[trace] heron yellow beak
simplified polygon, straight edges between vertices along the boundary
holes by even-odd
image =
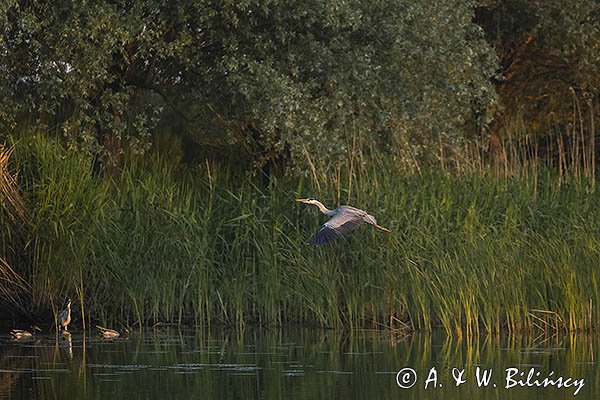
[[[308,203],[308,199],[295,199],[295,201],[299,202]]]

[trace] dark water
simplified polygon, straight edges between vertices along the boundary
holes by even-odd
[[[519,338],[482,338],[475,340],[453,340],[441,335],[394,336],[388,332],[362,331],[352,334],[300,329],[285,330],[246,330],[243,334],[228,331],[206,332],[170,330],[144,332],[109,341],[94,335],[51,336],[45,335],[29,342],[13,341],[8,334],[0,334],[0,399],[107,399],[111,398],[154,399],[178,398],[251,399],[463,399],[572,399],[579,383],[584,383],[575,398],[585,399],[600,398],[600,377],[597,365],[600,337],[590,336]],[[529,384],[541,383],[549,376],[556,381],[547,387],[520,387],[517,381],[527,384],[527,374],[532,374]],[[476,376],[478,366],[482,377],[483,369],[492,370],[489,382],[478,387]],[[406,375],[397,373],[404,368],[413,369],[418,381],[409,389],[402,389],[398,383],[409,387],[412,370],[405,369]],[[556,387],[559,377],[572,387]],[[507,381],[507,370],[515,375]],[[465,381],[457,387],[456,380]]]

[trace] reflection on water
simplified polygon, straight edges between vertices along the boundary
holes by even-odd
[[[157,399],[172,398],[259,399],[402,398],[422,399],[483,398],[518,399],[542,398],[546,400],[572,398],[576,388],[573,383],[583,379],[585,383],[576,398],[599,398],[600,378],[597,367],[599,336],[576,336],[508,339],[487,337],[469,341],[448,339],[442,335],[419,334],[402,338],[386,332],[363,331],[350,335],[327,331],[289,329],[282,330],[247,330],[243,333],[227,331],[205,332],[175,330],[135,334],[110,341],[94,336],[73,335],[39,336],[30,341],[13,341],[8,334],[0,336],[0,399],[86,399],[131,398]],[[514,374],[511,383],[519,381],[533,385],[549,376],[553,379],[560,377],[568,387],[522,387],[517,384],[507,390],[506,371]],[[476,376],[478,366],[480,373],[491,369],[491,379],[478,388]],[[398,383],[409,386],[413,370],[418,378],[410,389],[399,388]],[[407,374],[397,375],[404,367]],[[457,379],[465,382],[456,387]]]

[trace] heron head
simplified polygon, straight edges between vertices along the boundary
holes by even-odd
[[[316,204],[318,201],[316,199],[312,198],[306,198],[304,199],[296,199],[297,202],[300,202],[308,204]]]

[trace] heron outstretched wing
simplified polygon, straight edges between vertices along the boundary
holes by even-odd
[[[348,207],[340,207],[337,214],[325,223],[322,225],[315,238],[313,244],[318,246],[326,244],[355,229],[365,221],[364,216],[367,215],[364,211]]]

